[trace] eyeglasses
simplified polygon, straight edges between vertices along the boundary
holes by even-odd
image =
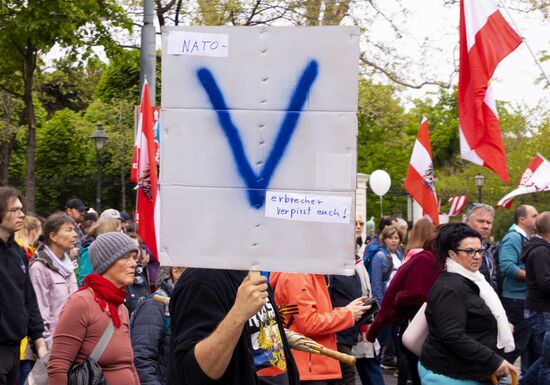
[[[25,214],[25,209],[22,207],[15,207],[17,208],[12,208],[7,210],[7,212],[16,214],[21,213]]]
[[[484,251],[485,253],[485,248],[476,249],[470,248],[466,248],[468,249],[456,249],[454,250],[458,252],[461,251],[466,253],[468,257],[474,257],[475,254],[480,254],[478,255],[483,256]]]

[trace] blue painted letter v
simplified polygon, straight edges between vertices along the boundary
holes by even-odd
[[[220,125],[226,136],[239,172],[248,189],[248,197],[250,205],[258,209],[262,207],[265,201],[265,191],[276,169],[295,130],[310,89],[318,74],[318,63],[312,59],[308,64],[301,76],[292,96],[272,149],[260,174],[256,175],[248,160],[237,128],[232,121],[230,113],[223,96],[210,70],[206,68],[201,68],[197,71],[197,75],[209,98],[213,108],[216,112]]]

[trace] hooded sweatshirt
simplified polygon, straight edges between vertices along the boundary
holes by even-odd
[[[521,260],[525,261],[526,267],[527,300],[525,306],[529,310],[541,312],[550,312],[550,242],[540,237],[534,237],[524,244],[522,252]]]

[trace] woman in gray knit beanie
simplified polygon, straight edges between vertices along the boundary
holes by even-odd
[[[128,310],[123,304],[127,293],[123,288],[131,284],[134,279],[138,246],[136,242],[128,236],[120,232],[109,232],[98,236],[89,248],[90,259],[94,272],[85,277],[80,290],[69,298],[61,314],[53,341],[48,367],[48,380],[50,384],[66,385],[68,371],[72,363],[83,359],[89,355],[109,325],[115,328],[105,349],[100,363],[105,377],[110,385],[139,385],[140,381],[134,365],[133,353],[130,339]]]

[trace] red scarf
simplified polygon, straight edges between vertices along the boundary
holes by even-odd
[[[95,295],[94,299],[99,305],[103,312],[107,303],[108,307],[108,311],[107,314],[111,317],[115,328],[120,328],[121,322],[118,313],[118,306],[123,303],[127,294],[127,291],[117,287],[110,281],[102,276],[94,273],[86,276],[83,281],[80,290],[84,290],[91,287]]]

